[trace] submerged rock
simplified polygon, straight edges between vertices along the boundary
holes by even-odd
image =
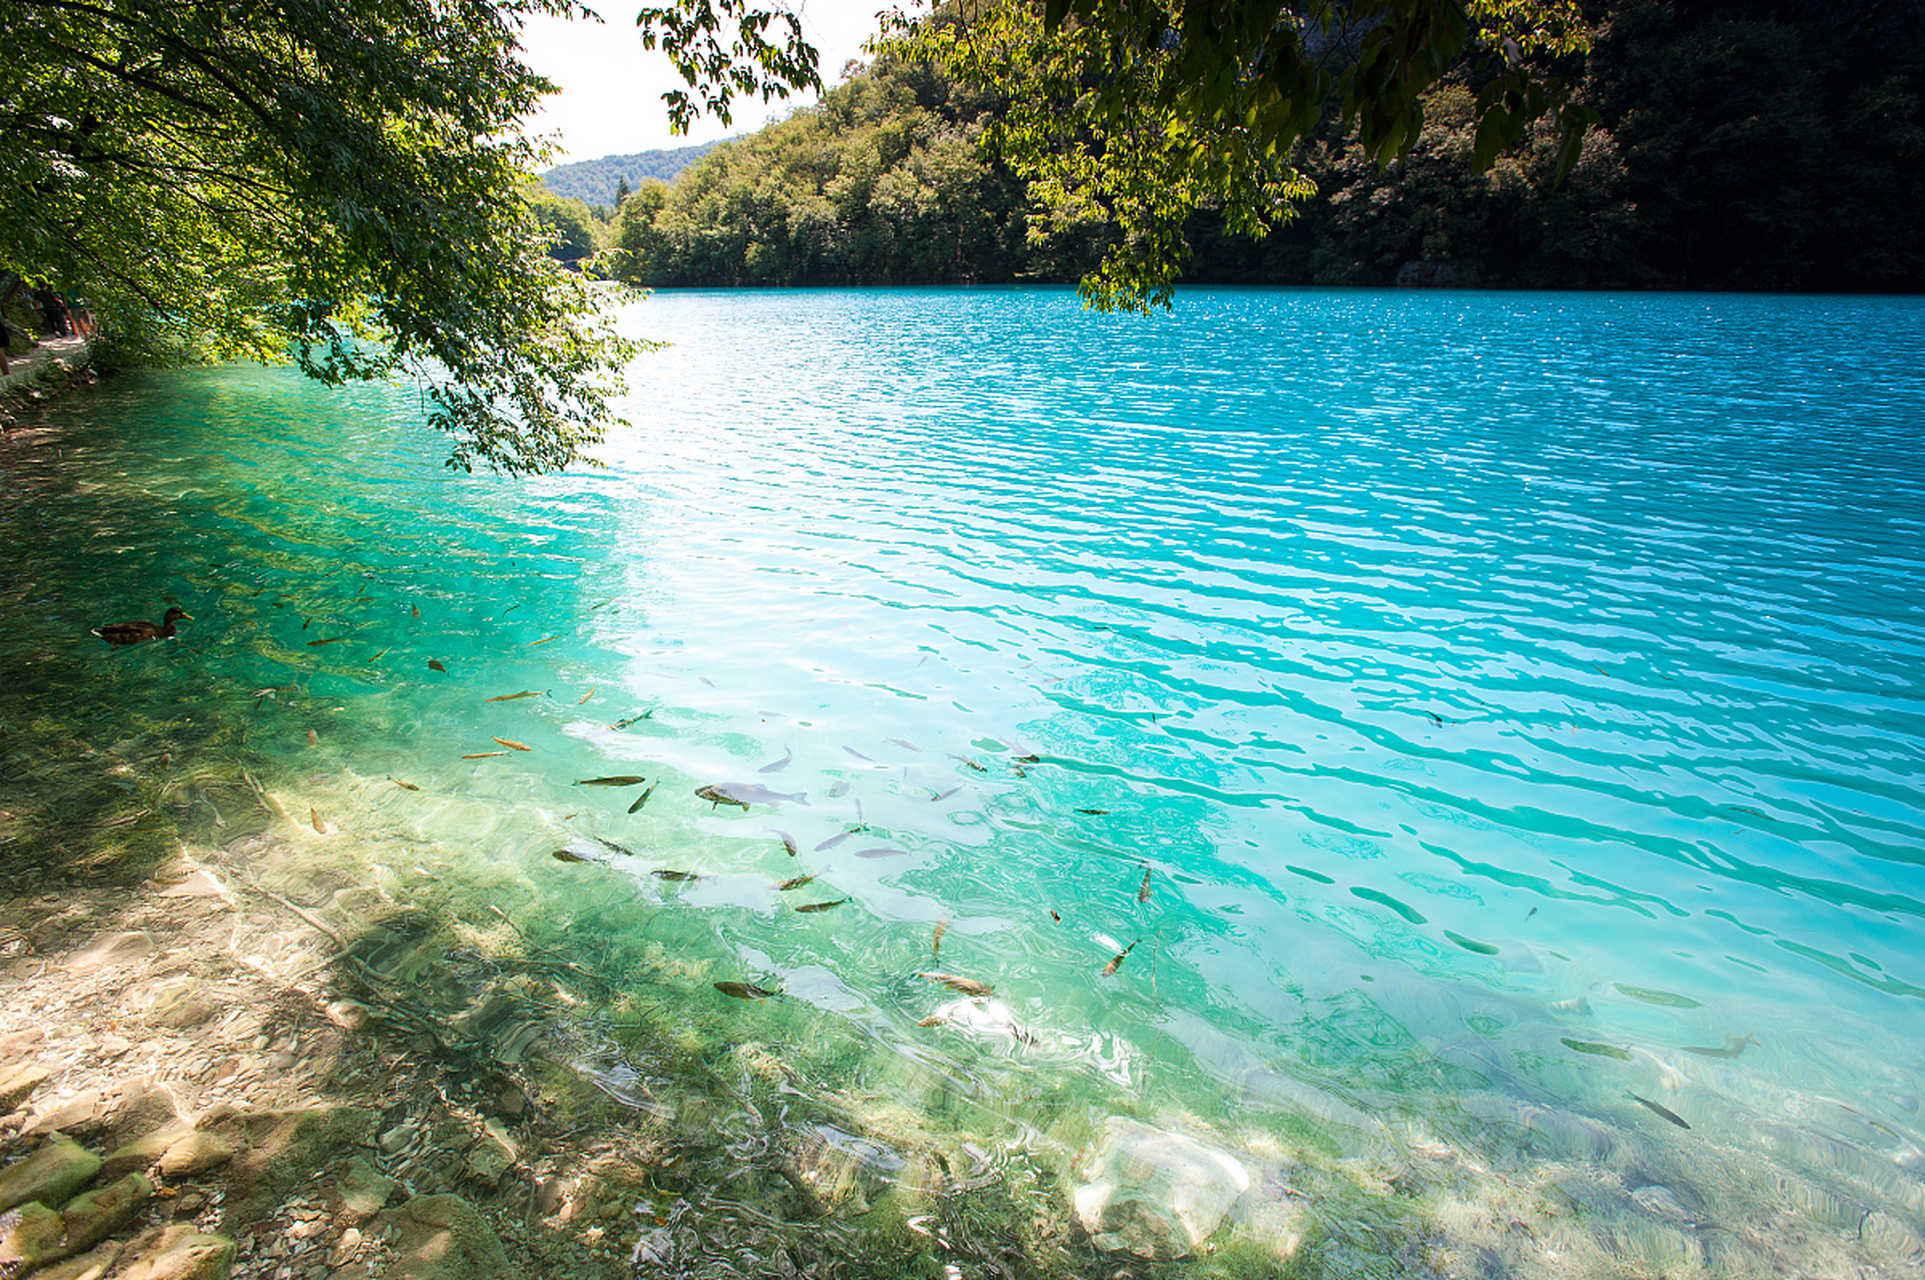
[[[389,1280],[486,1280],[512,1274],[500,1242],[478,1211],[461,1197],[443,1194],[416,1197],[401,1208],[384,1212],[375,1220],[396,1233],[392,1243],[394,1255],[386,1273]]]
[[[358,1155],[348,1160],[341,1168],[334,1185],[334,1198],[339,1216],[345,1221],[358,1225],[383,1209],[398,1184],[380,1173]]]
[[[0,1113],[12,1112],[50,1078],[47,1069],[36,1063],[17,1063],[0,1070]]]
[[[230,1161],[234,1154],[233,1146],[214,1133],[195,1131],[182,1137],[169,1146],[159,1161],[159,1167],[162,1174],[169,1178],[185,1178],[197,1175]]]
[[[236,1251],[235,1242],[227,1237],[200,1233],[188,1227],[173,1225],[135,1238],[126,1253],[136,1259],[119,1271],[117,1280],[222,1280],[227,1276]]]
[[[35,1154],[0,1173],[0,1213],[31,1202],[38,1202],[56,1210],[89,1182],[101,1168],[101,1159],[64,1135],[57,1135]]]
[[[1073,1201],[1078,1218],[1100,1248],[1156,1259],[1185,1257],[1201,1248],[1252,1185],[1252,1177],[1243,1163],[1227,1151],[1186,1136],[1153,1127],[1128,1118],[1113,1117],[1106,1123],[1103,1141],[1092,1158],[1090,1180],[1074,1190]]]
[[[60,1213],[36,1201],[0,1215],[0,1276],[10,1277],[27,1273],[36,1267],[64,1256],[60,1246],[65,1230],[65,1223]]]
[[[129,1173],[117,1182],[75,1198],[62,1212],[65,1235],[60,1256],[89,1249],[121,1229],[148,1200],[153,1193],[153,1184],[139,1173]]]

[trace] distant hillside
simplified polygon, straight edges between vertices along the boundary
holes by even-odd
[[[629,155],[617,155],[557,166],[539,175],[544,185],[559,197],[580,199],[590,206],[615,206],[619,181],[625,176],[632,191],[648,178],[671,181],[685,168],[718,144],[712,142],[667,150],[655,150]]]

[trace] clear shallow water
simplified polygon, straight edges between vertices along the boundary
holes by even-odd
[[[278,764],[282,803],[365,845],[371,865],[507,908],[527,935],[687,979],[661,996],[713,1035],[793,1044],[811,1090],[880,1094],[992,1153],[1064,1168],[1123,1112],[1253,1152],[1290,1142],[1387,1177],[1446,1148],[1497,1172],[1466,1204],[1559,1187],[1606,1243],[1534,1200],[1506,1205],[1537,1233],[1503,1258],[1517,1272],[1692,1264],[1744,1275],[1783,1260],[1818,1275],[1925,1260],[1924,1018],[1925,575],[1919,303],[1908,300],[1200,292],[1152,322],[1084,316],[1063,291],[660,294],[627,313],[631,331],[676,344],[636,364],[628,432],[603,449],[607,469],[521,483],[446,476],[411,395],[381,388],[327,393],[278,372],[235,370],[127,379],[56,410],[76,421],[65,462],[93,491],[15,489],[7,513],[24,546],[9,670],[73,661],[104,707],[196,705]],[[158,616],[166,592],[196,615],[174,643],[103,657],[85,628],[124,614]],[[694,788],[748,782],[801,799],[715,809]],[[1003,1004],[959,1006],[928,970],[991,982]],[[788,999],[738,1006],[708,985],[730,979],[783,989]],[[632,815],[637,789],[573,785],[608,774],[646,774],[660,789]],[[557,863],[563,845],[608,865]]]

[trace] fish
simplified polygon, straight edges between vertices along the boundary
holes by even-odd
[[[412,615],[415,619],[420,617],[420,611],[418,605],[412,605]]]
[[[1661,1006],[1690,1009],[1702,1007],[1702,1003],[1689,997],[1660,990],[1638,987],[1619,983],[1614,985],[1618,991],[1628,997],[1647,1003]]]
[[[989,984],[967,977],[944,973],[925,972],[919,975],[928,980],[938,982],[964,995],[975,997],[987,997],[993,994],[993,989]]]
[[[467,759],[472,759],[487,758],[509,754],[504,751],[488,751],[482,752],[465,754],[460,758]]]
[[[876,847],[858,851],[853,855],[860,858],[878,858],[896,856],[908,856],[908,850],[890,847]]]
[[[378,661],[394,646],[387,646],[375,654],[370,660],[371,662]]]
[[[912,743],[900,738],[892,737],[886,740],[894,745],[900,746],[913,752],[920,752],[920,749]]]
[[[584,780],[577,780],[573,785],[582,786],[607,786],[612,787],[638,785],[646,781],[646,777],[642,775],[613,775]]]
[[[597,835],[593,838],[605,848],[615,853],[630,857],[636,857],[633,851],[618,843]]]
[[[1061,922],[1061,916],[1054,908],[1050,908],[1050,913],[1053,921],[1059,923]]]
[[[1107,809],[1093,808],[1078,808],[1074,811],[1080,814],[1103,816],[1107,815],[1111,812]]]
[[[873,759],[858,751],[845,745],[843,749],[849,756],[860,761],[874,763]]]
[[[509,749],[527,752],[532,751],[532,747],[517,741],[495,736],[492,740]]]
[[[641,793],[631,805],[627,812],[631,814],[638,812],[648,802],[658,784],[652,784]]]
[[[821,852],[831,849],[850,838],[856,832],[852,831],[844,831],[824,840],[815,847],[814,852]]]
[[[657,869],[650,873],[665,882],[687,882],[699,879],[699,874],[670,869]]]
[[[419,786],[394,778],[390,774],[387,779],[399,787],[405,790],[413,792],[420,790]]]
[[[1631,1054],[1625,1049],[1615,1046],[1594,1042],[1586,1042],[1560,1037],[1560,1043],[1577,1052],[1627,1061],[1631,1060]]]
[[[694,793],[697,797],[710,800],[713,808],[726,804],[739,807],[746,812],[750,806],[747,802],[735,798],[718,790],[715,786],[710,785],[697,788]]]
[[[1527,920],[1534,916],[1538,912],[1539,908],[1536,906],[1532,906],[1528,912],[1526,918]]]
[[[1742,1037],[1726,1033],[1724,1047],[1682,1046],[1683,1050],[1707,1057],[1733,1059],[1739,1057],[1747,1046],[1759,1046],[1759,1042],[1750,1033]]]
[[[1018,778],[1027,778],[1027,772],[1021,764],[1016,764],[1011,767]]]
[[[772,831],[780,840],[787,854],[792,858],[798,856],[799,850],[793,839],[787,832],[776,830]]]
[[[932,795],[932,802],[939,802],[951,797],[960,791],[963,788],[959,785],[942,792]]]
[[[552,854],[554,859],[565,863],[599,863],[600,860],[568,849],[563,848],[554,850]]]
[[[1145,903],[1150,899],[1152,892],[1152,870],[1146,865],[1142,880],[1136,892],[1136,898],[1139,903]]]
[[[499,616],[503,617],[521,607],[521,602],[517,602],[504,609]]]
[[[817,874],[810,874],[787,879],[775,885],[776,890],[784,892],[802,887],[810,883],[817,878]]]
[[[429,659],[427,665],[431,670],[445,674],[447,673],[447,668],[437,659]]]
[[[314,640],[307,642],[309,647],[318,647],[343,642],[351,637],[333,637],[322,639]]]
[[[842,905],[852,900],[846,897],[842,899],[799,905],[794,909],[800,913],[813,913],[825,911]]]
[[[622,730],[640,721],[649,718],[653,710],[639,713],[612,723],[608,727],[613,730]]]
[[[789,749],[783,758],[760,767],[757,772],[765,774],[781,771],[790,765],[793,758],[793,750]]]
[[[311,825],[316,832],[324,835],[328,834],[328,827],[315,808],[311,807],[310,812]]]
[[[944,934],[948,929],[949,918],[945,916],[938,921],[934,927],[932,942],[932,955],[939,956],[940,943]]]
[[[1100,976],[1105,977],[1112,976],[1120,967],[1127,956],[1140,941],[1140,938],[1135,940],[1109,961],[1101,971]]]
[[[979,772],[986,772],[986,766],[975,760],[958,756],[956,758],[969,768]]]
[[[1693,1127],[1680,1116],[1663,1105],[1633,1093],[1626,1093],[1631,1098],[1678,1127],[1688,1130]]]
[[[1031,764],[1037,764],[1041,763],[1040,755],[1034,754],[1015,756],[1015,760],[1020,763]]]
[[[493,702],[517,700],[525,698],[543,696],[544,691],[525,690],[515,693],[495,696],[485,699],[484,702]]]
[[[304,620],[301,630],[307,631],[311,625],[312,618]]]
[[[309,746],[313,747],[318,745],[318,735],[315,730],[310,727],[307,731],[307,738]]]
[[[767,989],[756,985],[733,981],[718,981],[713,984],[716,989],[726,995],[743,1000],[752,1000],[768,998],[780,995],[778,991]]]
[[[806,793],[779,793],[755,784],[743,783],[720,783],[698,788],[695,793],[698,797],[710,800],[713,805],[730,804],[746,810],[754,803],[773,804],[783,801],[791,801],[806,804]]]
[[[935,1014],[920,1020],[916,1025],[919,1027],[929,1027],[943,1025],[949,1021],[945,1015]]]
[[[558,633],[531,643],[529,647],[537,647],[562,638],[567,633]]]
[[[578,705],[582,705],[592,698],[597,690],[599,686],[591,686],[591,688],[578,699]]]

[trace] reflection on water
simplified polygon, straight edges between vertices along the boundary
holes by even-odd
[[[770,1199],[882,1228],[882,1207],[966,1189],[1039,1226],[1019,1244],[1030,1265],[1087,1269],[1089,1244],[1065,1218],[1144,1126],[1159,1160],[1242,1170],[1216,1266],[1262,1268],[1290,1249],[1338,1273],[1392,1253],[1414,1273],[1891,1272],[1925,1261],[1920,1117],[1921,654],[1918,305],[1896,301],[1210,293],[1151,323],[1083,317],[1060,292],[658,295],[629,322],[677,345],[637,366],[633,434],[609,442],[607,470],[517,483],[446,476],[405,392],[319,390],[277,373],[231,370],[127,379],[57,406],[58,437],[7,446],[4,724],[9,856],[105,867],[184,831],[287,895],[375,919],[376,904],[461,920],[476,954],[519,953],[517,980],[566,987],[575,1017],[475,1021],[466,1041],[505,1061],[543,1049],[698,1157],[643,1251],[680,1274],[725,1267],[698,1225],[725,1211],[812,1257]],[[978,1263],[1001,1228],[903,1213],[905,1247]],[[176,639],[108,652],[87,629],[174,601],[195,616]],[[371,973],[423,960],[415,934],[390,922],[361,942]],[[1087,1229],[1119,1249],[1144,1242],[1092,1216]],[[501,973],[456,984],[482,1006]]]

